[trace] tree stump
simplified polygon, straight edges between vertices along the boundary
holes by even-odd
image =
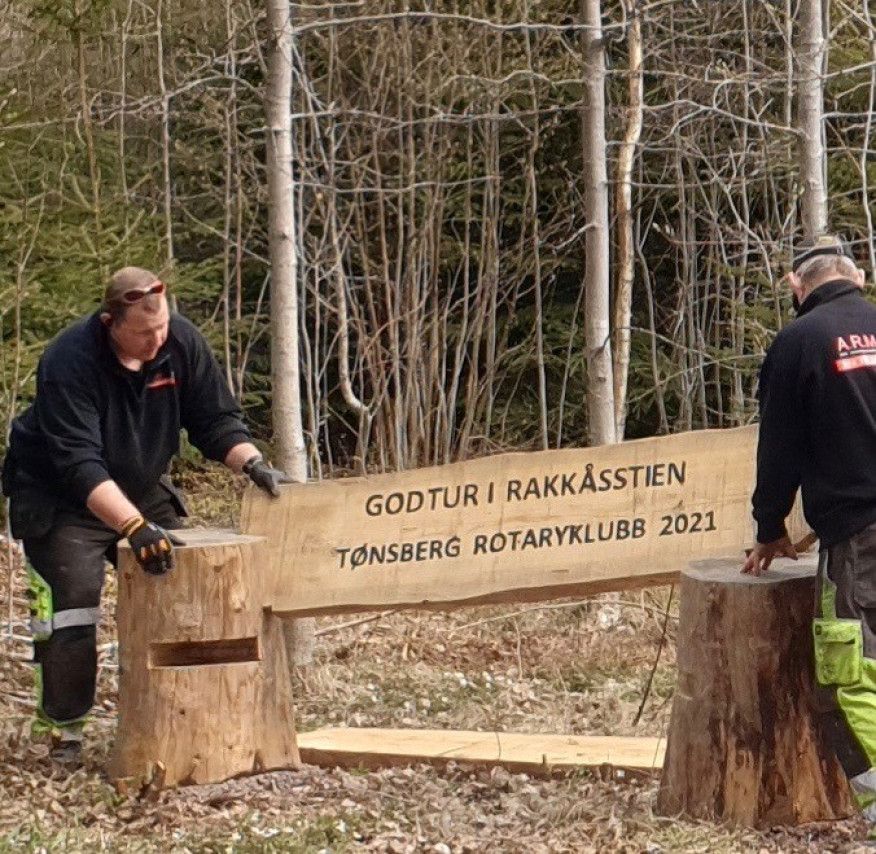
[[[281,622],[265,609],[267,591],[262,588],[269,564],[268,544],[263,538],[218,531],[176,531],[185,544],[175,548],[176,568],[165,577],[144,574],[127,545],[120,547],[118,621],[120,673],[117,735],[110,764],[110,777],[139,785],[154,781],[164,785],[216,782],[249,772],[300,766]]]
[[[800,561],[779,560],[761,577],[740,575],[741,560],[707,560],[682,573],[678,641],[678,676],[657,808],[660,814],[709,819],[757,827],[843,818],[853,813],[848,784],[842,770],[821,735],[816,708],[811,627],[815,598],[815,556],[801,556]]]

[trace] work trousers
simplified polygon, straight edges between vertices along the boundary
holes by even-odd
[[[819,558],[816,616],[813,626],[816,676],[819,686],[820,709],[830,742],[850,782],[852,790],[868,818],[876,822],[876,523],[844,541],[821,551]]]
[[[42,614],[32,607],[32,625],[42,626],[43,630],[35,629],[34,658],[38,668],[38,694],[37,723],[47,728],[68,726],[82,721],[94,704],[97,672],[97,621],[107,562],[115,566],[117,562],[117,546],[120,536],[84,508],[80,510],[60,506],[55,509],[51,526],[44,536],[23,538],[23,545],[31,576],[31,597],[37,597],[47,590],[50,598]],[[169,529],[181,527],[179,516],[185,512],[178,494],[158,484],[137,506],[145,518]]]

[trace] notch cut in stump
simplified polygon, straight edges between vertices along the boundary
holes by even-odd
[[[300,766],[294,723],[294,712],[281,623],[265,609],[269,554],[265,538],[212,530],[183,530],[175,532],[185,544],[175,547],[176,568],[163,577],[144,574],[127,545],[120,549],[118,606],[117,611],[120,669],[117,735],[110,762],[110,778],[140,788],[185,784],[218,782],[247,773]]]
[[[790,825],[848,817],[854,812],[846,778],[822,735],[816,709],[811,624],[814,609],[816,560],[814,556],[802,556],[799,561],[779,560],[761,577],[740,575],[741,559],[704,561],[682,573],[678,641],[678,674],[662,777],[657,800],[657,813],[729,822],[746,826]]]

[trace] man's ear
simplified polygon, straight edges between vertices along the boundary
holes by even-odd
[[[787,274],[787,279],[793,293],[797,298],[797,299],[801,304],[803,301],[803,286],[799,277],[795,273],[791,272]]]
[[[866,280],[866,275],[864,269],[858,268],[856,277],[855,282],[859,288],[864,288]]]
[[[113,320],[112,315],[108,312],[101,312],[100,317],[101,322],[108,327],[111,326]]]

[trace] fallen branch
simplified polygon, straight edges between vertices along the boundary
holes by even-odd
[[[557,610],[580,607],[595,600],[589,599],[525,607],[514,611],[454,627],[448,631],[448,637],[456,632],[508,619],[512,619],[528,613]],[[678,620],[678,617],[665,610],[646,605],[640,602],[635,602],[619,599],[607,601],[603,604],[608,604],[634,608],[668,619]]]
[[[320,629],[315,632],[316,637],[324,636],[339,631],[350,628],[354,628],[358,626],[377,621],[386,616],[396,613],[398,609],[391,609],[385,611],[345,623],[333,625]]]

